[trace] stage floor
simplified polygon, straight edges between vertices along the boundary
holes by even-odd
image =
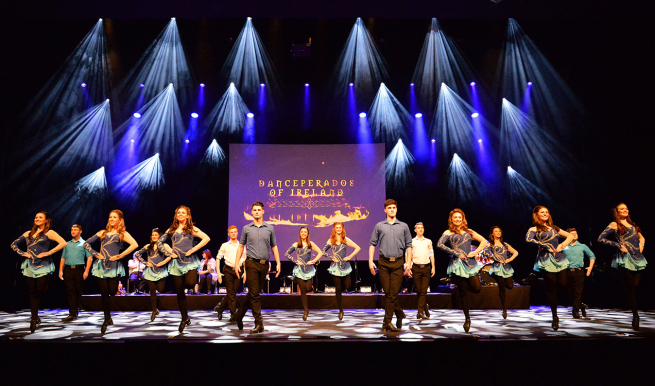
[[[0,340],[19,340],[96,341],[124,341],[163,340],[223,343],[246,342],[334,341],[381,340],[420,341],[447,339],[506,340],[568,340],[612,338],[625,339],[637,337],[646,338],[655,338],[655,312],[641,312],[641,331],[635,333],[631,328],[631,315],[628,311],[599,309],[588,309],[588,318],[579,320],[572,319],[570,308],[560,308],[560,329],[556,333],[550,328],[551,316],[548,307],[532,307],[526,310],[509,310],[507,319],[503,321],[500,310],[471,310],[472,325],[469,333],[465,333],[462,326],[464,319],[461,310],[432,310],[430,321],[417,321],[413,310],[407,309],[401,333],[383,333],[380,329],[384,311],[379,309],[346,309],[344,319],[339,322],[336,310],[312,310],[307,321],[302,321],[302,310],[263,310],[265,333],[252,335],[248,331],[255,323],[250,313],[244,318],[244,331],[239,331],[235,323],[227,323],[229,312],[224,313],[223,321],[218,321],[214,311],[190,311],[191,324],[182,335],[177,330],[180,319],[179,311],[162,311],[155,322],[150,323],[150,312],[127,311],[111,313],[115,325],[109,327],[106,334],[102,335],[99,330],[103,320],[102,312],[82,312],[78,321],[63,324],[60,320],[67,316],[67,310],[48,310],[40,312],[42,323],[34,334],[29,333],[29,312],[21,312],[14,314],[0,313]]]

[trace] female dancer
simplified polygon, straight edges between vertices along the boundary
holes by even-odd
[[[150,320],[154,322],[155,318],[159,313],[157,306],[157,291],[163,292],[165,284],[165,279],[168,275],[168,271],[166,264],[170,261],[171,257],[166,257],[160,253],[156,246],[157,242],[161,236],[161,232],[158,227],[152,230],[150,243],[135,253],[135,257],[147,265],[144,274],[144,279],[146,280],[150,294],[152,314]],[[169,246],[165,245],[166,250],[170,252],[171,250]],[[147,256],[147,261],[143,257]]]
[[[217,278],[216,261],[213,257],[210,251],[207,249],[202,252],[203,256],[198,269],[198,274],[200,278],[198,288],[198,293],[204,293],[208,294],[211,293],[211,287],[216,284]],[[206,288],[206,292],[202,291]]]
[[[514,271],[512,267],[509,263],[518,256],[518,252],[510,245],[503,241],[502,231],[500,227],[495,226],[490,229],[489,240],[492,240],[484,252],[494,261],[489,271],[492,278],[497,282],[501,301],[503,318],[507,319],[506,294],[506,288],[510,290],[513,288],[513,275]],[[508,257],[511,252],[511,257]]]
[[[562,250],[573,240],[573,236],[554,225],[548,209],[544,206],[537,206],[533,209],[532,220],[535,227],[531,227],[528,231],[526,237],[527,242],[535,244],[539,246],[538,252],[534,268],[535,271],[539,270],[542,274],[547,286],[547,294],[553,318],[552,323],[553,330],[557,331],[559,327],[559,320],[557,314],[557,286],[566,287],[568,271],[566,269],[569,264],[568,260]],[[559,236],[567,238],[564,242],[559,243]]]
[[[357,244],[347,237],[343,223],[337,222],[333,224],[333,229],[329,240],[323,250],[324,254],[332,248],[332,256],[330,256],[333,261],[327,271],[332,275],[335,287],[335,292],[338,306],[340,311],[338,317],[341,321],[344,315],[342,301],[342,289],[350,290],[350,275],[352,268],[349,262],[361,249]],[[350,255],[347,255],[347,246],[355,249]]]
[[[610,223],[600,235],[598,241],[604,244],[612,246],[617,249],[611,264],[612,267],[619,270],[624,278],[625,290],[629,305],[633,314],[632,326],[635,331],[639,331],[639,324],[640,320],[638,312],[636,294],[636,288],[639,284],[641,276],[641,270],[645,269],[647,262],[642,253],[645,243],[645,239],[641,233],[641,230],[630,217],[628,208],[624,203],[620,203],[616,207],[612,208],[612,213],[614,221]]]
[[[310,241],[309,231],[307,227],[301,227],[299,233],[299,240],[290,247],[285,254],[287,258],[296,264],[293,270],[294,281],[300,290],[301,294],[301,299],[304,311],[303,320],[306,321],[308,316],[307,292],[311,291],[312,287],[312,280],[315,275],[315,269],[314,264],[318,262],[323,253],[317,245]],[[317,257],[313,259],[311,257],[312,250],[318,253]],[[292,254],[295,250],[297,256],[294,260]]]
[[[190,208],[182,205],[176,208],[173,222],[165,234],[157,241],[158,251],[168,257],[174,258],[169,264],[169,274],[173,277],[173,281],[177,296],[177,300],[182,319],[178,329],[180,333],[184,331],[185,326],[191,324],[188,314],[187,307],[187,300],[184,292],[184,288],[193,289],[197,281],[197,269],[200,264],[200,259],[194,254],[207,244],[211,239],[199,229],[193,225]],[[170,239],[172,240],[172,252],[169,252],[164,249],[164,242]],[[193,238],[196,237],[202,240],[195,246],[193,246]]]
[[[469,305],[467,297],[467,292],[479,293],[481,289],[480,280],[477,275],[479,271],[479,267],[475,258],[487,245],[488,243],[483,237],[469,228],[464,213],[461,209],[455,209],[450,212],[448,222],[449,229],[444,232],[437,243],[437,247],[451,256],[447,272],[451,279],[451,282],[456,284],[465,317],[465,322],[463,326],[465,333],[469,331],[471,323],[469,311]],[[471,251],[471,244],[472,240],[477,240],[480,244],[476,250]],[[446,243],[449,243],[450,247],[446,247]]]
[[[125,269],[119,260],[128,255],[138,247],[137,243],[126,230],[123,214],[121,210],[112,210],[109,215],[109,219],[105,230],[100,231],[90,238],[84,243],[84,247],[96,259],[93,264],[92,269],[92,275],[96,277],[98,285],[100,289],[102,305],[104,313],[104,321],[101,328],[101,333],[105,333],[108,326],[113,324],[110,311],[111,309],[111,298],[118,292],[119,278],[125,275]],[[102,242],[100,252],[95,251],[90,245],[99,239]],[[119,255],[119,252],[124,242],[128,243],[129,247]]]
[[[51,230],[51,219],[47,212],[38,212],[35,217],[32,229],[26,232],[11,244],[11,248],[21,256],[26,258],[21,265],[22,272],[25,278],[29,293],[29,297],[31,313],[30,330],[33,334],[37,325],[41,323],[38,313],[38,309],[41,297],[46,291],[48,286],[50,274],[55,271],[55,265],[50,257],[54,253],[62,249],[66,246],[66,241],[53,230]],[[51,240],[59,244],[51,250],[48,250],[50,246]],[[24,243],[26,246],[26,250],[21,250],[18,245]]]

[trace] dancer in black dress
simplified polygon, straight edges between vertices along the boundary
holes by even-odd
[[[41,323],[38,313],[38,309],[41,296],[44,295],[47,289],[50,275],[55,271],[55,265],[50,256],[66,246],[66,241],[53,230],[51,228],[51,218],[47,212],[38,212],[35,217],[32,229],[26,232],[11,244],[11,248],[17,253],[25,259],[21,265],[22,272],[25,278],[29,293],[30,307],[31,312],[30,331],[34,332],[37,325]],[[49,250],[51,242],[57,242],[57,246],[51,250]],[[20,245],[26,245],[26,250],[20,249]]]
[[[493,260],[489,273],[496,282],[498,286],[502,309],[503,318],[507,319],[506,293],[506,289],[511,290],[514,285],[513,278],[514,270],[510,264],[519,254],[511,245],[503,241],[502,231],[500,227],[495,226],[490,229],[489,239],[490,241],[489,245],[485,250],[485,254]]]
[[[306,321],[309,314],[308,309],[307,292],[312,291],[312,280],[316,272],[314,265],[318,262],[323,253],[316,244],[310,240],[309,231],[307,227],[301,227],[299,234],[299,240],[290,247],[285,254],[287,258],[296,264],[293,270],[294,281],[300,290],[301,294],[301,301],[304,309],[303,320]],[[312,258],[312,251],[317,252],[317,256]],[[295,250],[296,258],[292,255]]]
[[[152,312],[150,321],[154,321],[159,312],[157,308],[157,292],[164,292],[165,279],[168,275],[168,270],[166,265],[171,259],[170,255],[167,257],[160,253],[156,245],[157,242],[161,236],[161,232],[158,228],[154,228],[151,233],[150,243],[135,253],[135,257],[147,265],[143,276],[147,283],[150,292],[151,308]],[[172,249],[166,244],[165,247],[169,253]]]

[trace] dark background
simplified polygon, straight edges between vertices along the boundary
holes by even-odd
[[[173,16],[177,17],[178,26],[196,81],[206,83],[206,114],[223,93],[217,76],[247,16],[251,16],[283,83],[277,115],[257,119],[257,143],[351,143],[357,138],[330,108],[327,88],[338,55],[357,16],[362,16],[389,66],[391,91],[408,107],[408,88],[431,16],[438,17],[444,32],[454,39],[479,76],[476,81],[486,91],[485,116],[498,126],[500,99],[494,92],[494,78],[508,17],[514,17],[568,84],[587,110],[585,125],[577,128],[567,146],[579,163],[561,166],[573,169],[576,177],[567,182],[573,194],[555,198],[560,209],[552,213],[557,226],[578,228],[582,242],[591,243],[599,264],[610,262],[613,250],[595,244],[597,236],[611,220],[610,207],[623,200],[648,241],[653,232],[653,135],[650,116],[654,103],[653,49],[655,41],[655,28],[643,9],[616,3],[540,2],[503,1],[497,5],[487,1],[466,1],[455,4],[421,1],[408,5],[397,2],[327,2],[322,5],[297,1],[194,2],[192,6],[182,6],[175,2],[59,2],[45,6],[29,1],[12,6],[0,22],[2,65],[0,120],[2,127],[1,211],[4,215],[0,244],[6,246],[0,266],[0,311],[26,307],[26,294],[19,269],[20,259],[9,248],[9,243],[30,227],[34,213],[25,210],[43,203],[50,189],[22,192],[10,178],[14,149],[24,146],[16,124],[18,116],[100,17],[111,23],[113,34],[107,36],[116,85]],[[177,204],[190,205],[196,224],[213,238],[208,247],[214,252],[225,239],[228,206],[227,165],[213,175],[203,175],[190,167],[166,173],[166,187],[152,198],[148,209],[125,213],[129,232],[143,245],[153,227],[168,227]],[[445,160],[436,172],[417,165],[414,182],[405,189],[389,187],[386,194],[399,200],[399,219],[410,224],[421,221],[426,225],[426,236],[435,240],[447,226],[447,214],[454,206],[445,199]],[[492,224],[503,227],[506,240],[521,252],[514,264],[517,281],[530,273],[537,249],[522,242],[526,230],[531,224],[528,214],[517,215],[500,200],[489,198],[464,209],[471,227],[486,236]],[[596,307],[623,307],[621,284],[600,271],[590,280],[587,303]],[[642,278],[640,308],[651,309],[655,306],[653,268],[648,266]],[[86,238],[105,226],[108,212],[116,207],[110,198],[84,226]],[[42,308],[66,306],[63,283],[53,276]],[[312,115],[310,127],[302,130],[303,83],[311,83]],[[303,43],[312,36],[312,58],[294,59],[290,53],[291,44]],[[437,251],[437,278],[445,275],[447,256]],[[54,222],[54,230],[69,240],[69,224]],[[359,265],[364,284],[375,284],[364,262]],[[541,304],[544,291],[534,289],[532,302]],[[130,112],[126,110],[113,118],[115,128]],[[87,293],[97,291],[92,278],[85,287]],[[321,283],[326,282],[325,265],[320,265]],[[357,258],[367,259],[365,247]],[[220,145],[227,151],[226,138]],[[362,102],[361,112],[370,105]],[[272,281],[271,291],[280,284]],[[650,256],[648,242],[644,254]],[[38,171],[31,178],[42,178]]]

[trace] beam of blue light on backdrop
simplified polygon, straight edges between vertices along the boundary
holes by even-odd
[[[478,200],[484,193],[484,186],[481,180],[475,175],[467,164],[455,153],[449,166],[448,171],[448,181],[447,196],[448,200],[455,205],[466,204],[471,204]]]
[[[444,83],[442,83],[432,125],[430,132],[430,136],[436,139],[443,154],[449,154],[455,152],[462,154],[468,158],[473,154],[474,146],[473,127],[471,121],[471,115],[475,112],[472,107]]]
[[[501,131],[501,150],[505,163],[521,169],[526,177],[533,181],[539,186],[549,186],[551,192],[559,185],[567,185],[565,179],[570,176],[570,171],[575,168],[575,161],[566,150],[546,131],[539,127],[534,120],[503,97],[502,106]]]
[[[248,143],[255,143],[255,121],[254,114],[250,113],[246,114],[246,121],[243,133],[243,142]]]
[[[536,205],[549,205],[552,201],[549,195],[541,189],[525,178],[510,166],[507,166],[507,187],[509,191],[510,207],[523,213],[529,213]]]
[[[220,75],[227,83],[233,83],[240,92],[250,101],[250,98],[257,95],[260,91],[272,94],[277,91],[278,83],[276,71],[258,34],[253,24],[252,20],[249,16],[227,58]]]
[[[138,109],[137,100],[141,97],[147,103],[171,83],[173,84],[178,94],[180,103],[184,106],[191,101],[195,84],[179,34],[174,17],[145,52],[121,85],[122,94],[126,96],[128,108]]]
[[[22,121],[25,125],[25,134],[30,135],[52,126],[57,125],[88,108],[89,104],[100,103],[108,97],[108,93],[111,88],[111,69],[110,69],[102,19],[100,19],[81,41],[59,69],[32,101],[24,113]]]
[[[458,95],[468,96],[468,86],[473,73],[468,63],[452,39],[446,36],[440,28],[436,18],[432,18],[430,29],[426,36],[420,56],[413,75],[412,81],[417,89],[420,98],[432,107],[440,91],[441,84],[444,83],[456,91]]]
[[[392,145],[399,139],[405,139],[405,129],[411,125],[411,117],[409,113],[383,83],[381,83],[377,94],[368,113],[369,125],[375,141],[384,142],[388,145]]]
[[[234,83],[231,83],[226,91],[207,117],[205,124],[212,136],[216,136],[220,134],[232,134],[241,132],[244,128],[246,121],[246,116],[250,111],[241,97]]]
[[[413,173],[411,168],[415,161],[413,156],[403,143],[402,140],[398,140],[395,146],[391,151],[385,160],[385,175],[387,183],[392,185],[392,189],[407,186],[405,185],[413,179]]]
[[[158,191],[165,184],[164,175],[158,152],[157,154],[141,162],[135,166],[119,174],[115,177],[114,190],[115,195],[118,201],[130,206],[132,208],[137,207],[141,193]]]
[[[506,40],[504,44],[503,52],[500,57],[498,79],[501,89],[502,95],[514,103],[520,103],[525,94],[528,82],[532,82],[530,93],[533,101],[532,105],[536,121],[544,128],[558,134],[570,135],[570,131],[576,127],[582,117],[583,108],[566,83],[514,19],[509,19]]]
[[[372,94],[379,84],[388,79],[387,65],[385,61],[361,19],[358,17],[353,27],[337,62],[331,83],[331,87],[335,90],[337,98],[341,98],[346,96],[348,92],[350,82],[358,93]]]
[[[425,161],[429,156],[429,140],[427,132],[425,127],[424,118],[421,113],[416,113],[414,121],[414,131],[413,140],[414,150],[414,154],[419,161]]]
[[[56,175],[52,172],[69,174],[79,171],[87,171],[93,168],[109,163],[113,158],[113,146],[111,117],[109,100],[106,101],[73,117],[62,124],[48,130],[46,134],[34,140],[24,155],[19,156],[21,164],[15,168],[14,178],[18,178],[34,169],[38,165],[47,166],[50,178]]]
[[[159,153],[164,165],[175,165],[180,156],[185,134],[184,121],[181,114],[173,85],[169,85],[143,107],[139,110],[140,118],[135,122],[133,117],[118,128],[117,134],[122,136],[119,146],[119,157],[126,157],[125,150],[135,151],[139,155],[139,159],[143,159],[147,154]],[[132,166],[130,165],[120,165],[119,169]]]
[[[205,153],[204,157],[202,161],[203,162],[215,167],[218,167],[226,158],[223,150],[214,138],[210,145],[207,149]]]

